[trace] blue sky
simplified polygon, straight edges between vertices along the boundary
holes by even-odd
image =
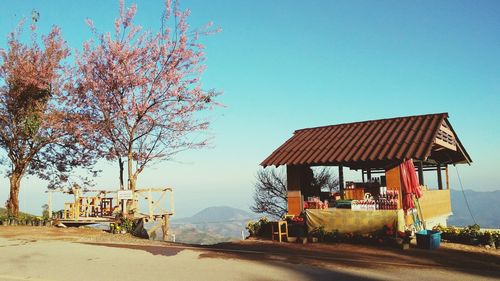
[[[497,124],[500,120],[500,3],[496,1],[222,1],[184,0],[180,6],[191,9],[190,24],[195,27],[211,21],[222,28],[221,33],[206,38],[207,69],[202,78],[204,87],[223,91],[220,101],[228,107],[212,112],[213,124],[210,131],[213,148],[186,152],[177,156],[176,161],[159,164],[142,173],[138,186],[171,186],[175,189],[176,207],[179,216],[187,216],[207,206],[227,205],[246,209],[252,203],[253,182],[259,163],[292,134],[295,129],[346,122],[449,111],[451,123],[474,161],[472,166],[458,166],[465,188],[481,191],[500,189],[496,159],[500,159],[500,130]],[[111,30],[117,11],[117,1],[1,1],[2,13],[0,20],[0,47],[4,47],[7,35],[22,17],[30,18],[33,8],[40,13],[39,29],[43,34],[54,24],[59,25],[68,44],[75,49],[80,49],[82,42],[91,36],[84,19],[91,18],[99,30]],[[23,181],[21,197],[21,210],[38,212],[45,199],[45,184],[34,177]],[[135,1],[138,5],[137,22],[147,28],[157,28],[164,1]],[[99,187],[112,188],[117,185],[117,172],[114,163],[101,163],[104,172],[97,182]],[[8,180],[1,179],[0,202],[5,202],[8,194]],[[450,179],[453,188],[459,188],[454,169]]]

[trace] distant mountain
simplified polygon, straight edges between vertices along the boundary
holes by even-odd
[[[175,234],[176,242],[195,244],[212,244],[237,240],[242,239],[242,230],[247,235],[245,228],[248,221],[255,219],[256,215],[240,209],[223,206],[206,208],[192,216],[186,218],[172,219],[170,223],[171,233]]]
[[[203,223],[223,222],[232,221],[245,220],[249,218],[253,218],[257,216],[247,211],[231,207],[223,206],[215,206],[206,208],[192,216],[186,218],[172,219],[172,222],[176,222]]]
[[[471,211],[477,222],[482,228],[500,228],[500,191],[479,192],[470,190],[465,190],[465,195],[469,204]],[[455,190],[451,189],[451,199],[453,215],[448,218],[448,225],[465,226],[475,224],[468,210],[464,196],[461,190]]]

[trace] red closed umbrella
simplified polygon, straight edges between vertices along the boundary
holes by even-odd
[[[402,187],[403,195],[403,208],[406,214],[408,209],[414,208],[414,197],[419,198],[422,196],[422,191],[420,188],[420,184],[416,173],[415,168],[411,159],[409,159],[400,164],[400,170]]]

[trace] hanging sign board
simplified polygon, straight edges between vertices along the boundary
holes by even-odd
[[[124,200],[133,199],[133,194],[132,190],[119,190],[118,193],[118,200]]]

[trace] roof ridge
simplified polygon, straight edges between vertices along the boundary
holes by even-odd
[[[328,125],[313,127],[304,128],[295,130],[294,134],[301,131],[314,129],[318,129],[330,127],[340,126],[347,125],[351,125],[363,123],[368,123],[382,121],[386,121],[400,119],[404,119],[418,117],[430,116],[445,115],[446,118],[450,117],[449,116],[447,112],[442,112],[440,113],[433,113],[416,115],[406,116],[395,117],[378,119],[374,119],[362,121],[349,122],[330,125]]]

